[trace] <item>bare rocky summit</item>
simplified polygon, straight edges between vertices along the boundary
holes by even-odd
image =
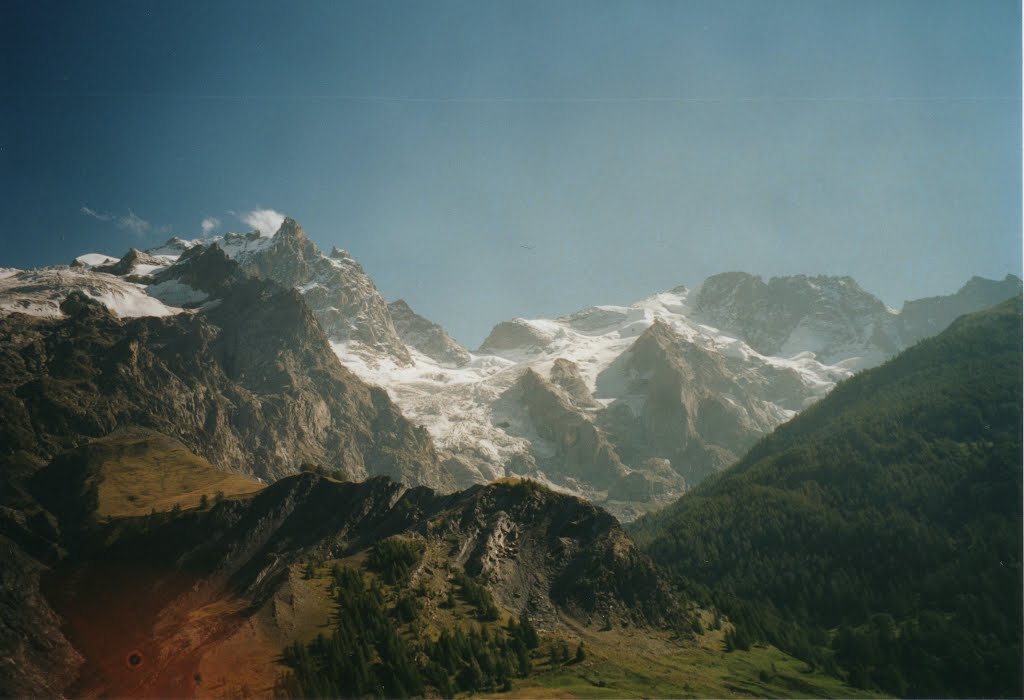
[[[277,232],[264,244],[247,247],[236,254],[232,253],[231,241],[224,240],[225,247],[246,273],[274,281],[283,286],[297,289],[331,341],[355,343],[351,350],[373,356],[384,356],[400,364],[409,365],[411,361],[407,348],[397,334],[386,304],[373,282],[351,255],[336,247],[329,256],[324,255],[293,219],[286,218]]]

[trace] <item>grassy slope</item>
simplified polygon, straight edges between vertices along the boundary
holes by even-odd
[[[192,453],[182,443],[155,432],[136,430],[117,433],[90,443],[89,455],[90,465],[98,476],[98,517],[121,517],[145,515],[154,510],[158,512],[168,511],[177,505],[184,509],[197,507],[204,495],[212,502],[218,491],[229,497],[253,493],[263,488],[261,483],[251,478],[219,471],[204,459]]]
[[[527,678],[514,680],[511,693],[494,693],[494,697],[522,698],[791,697],[879,697],[853,688],[770,646],[756,646],[749,651],[724,652],[724,631],[709,631],[692,641],[678,641],[666,632],[634,628],[599,630],[565,617],[537,623],[542,645],[533,653],[533,673]],[[330,634],[336,605],[325,595],[333,565],[362,567],[365,552],[340,560],[327,560],[316,568],[316,577],[306,581],[299,573],[302,567],[295,566],[291,579],[295,592],[288,602],[304,611],[301,625],[289,626],[278,613],[274,622],[261,615],[260,630],[245,632],[246,645],[239,636],[202,661],[205,688],[199,697],[220,697],[223,692],[249,687],[256,695],[269,690],[273,679],[289,670],[267,643],[271,640],[310,639],[319,633]],[[444,604],[451,585],[447,547],[432,542],[405,586],[383,586],[387,600],[392,603],[404,591],[419,589],[426,594],[419,598],[423,608],[417,622],[402,626],[401,634],[410,640],[426,634],[435,639],[444,628],[506,625],[512,614],[502,610],[502,619],[494,623],[478,623],[474,608],[460,598],[453,610]],[[584,662],[553,663],[548,652],[553,642],[565,640],[573,653],[581,640],[588,654]],[[246,675],[261,665],[251,660],[238,662],[248,654],[265,663],[256,675]],[[323,607],[316,609],[310,602],[315,599]],[[706,627],[712,623],[707,613]]]
[[[330,634],[336,605],[328,593],[329,567],[320,569],[316,578],[304,578],[301,566],[295,565],[290,569],[288,582],[265,606],[220,642],[213,644],[203,654],[196,668],[200,681],[195,688],[196,698],[270,697],[280,675],[289,670],[280,663],[282,648],[296,639],[307,643],[320,634]],[[246,600],[230,598],[221,600],[191,613],[190,623],[199,626],[209,618],[240,616],[245,612]]]
[[[573,648],[581,639],[588,655],[582,663],[552,664],[545,654],[534,664],[534,676],[519,681],[507,697],[520,698],[549,697],[578,698],[679,697],[878,697],[873,694],[855,689],[830,676],[809,669],[808,665],[770,646],[755,646],[749,651],[724,652],[724,631],[709,631],[694,641],[678,642],[661,633],[648,630],[622,630],[602,631],[580,628],[571,622],[558,636],[567,636]]]

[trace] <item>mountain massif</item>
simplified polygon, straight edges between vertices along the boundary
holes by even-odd
[[[204,300],[197,309],[159,316],[120,317],[80,289],[69,290],[55,318],[13,313],[0,317],[0,378],[3,400],[0,436],[8,454],[19,453],[46,460],[88,438],[101,437],[120,426],[133,425],[155,429],[184,442],[193,451],[225,469],[270,479],[297,471],[305,461],[329,465],[350,479],[385,473],[413,484],[446,485],[430,437],[404,418],[382,389],[367,386],[338,363],[320,326],[296,292],[245,274],[216,247],[192,250],[171,269],[156,276],[155,286],[164,293],[170,284]]]
[[[727,273],[707,279],[694,293],[681,286],[626,306],[595,306],[558,319],[516,319],[497,324],[468,362],[414,351],[414,366],[368,365],[362,358],[340,354],[342,361],[369,382],[385,386],[408,417],[426,426],[462,480],[482,481],[508,474],[525,475],[601,503],[624,520],[668,501],[739,458],[758,439],[825,395],[836,383],[945,328],[960,313],[981,309],[1019,293],[1022,282],[1012,275],[1000,282],[975,278],[955,295],[907,303],[901,312],[893,311],[848,278],[796,276],[765,281],[743,273]]]
[[[796,276],[764,280],[744,273],[725,273],[708,279],[693,293],[681,286],[626,306],[594,306],[561,318],[499,322],[476,352],[470,352],[402,300],[386,303],[369,276],[349,254],[337,248],[325,255],[294,220],[285,219],[276,234],[232,233],[205,240],[172,239],[160,247],[115,258],[99,254],[80,255],[72,266],[0,273],[0,305],[8,324],[34,324],[39,335],[68,323],[62,307],[68,294],[77,291],[113,312],[106,326],[146,327],[148,334],[211,336],[188,342],[212,349],[226,384],[201,396],[175,389],[178,401],[146,407],[132,422],[166,431],[218,466],[262,477],[278,477],[310,462],[355,477],[378,473],[447,490],[514,474],[596,501],[626,520],[667,502],[739,458],[756,440],[804,409],[857,369],[878,363],[921,338],[940,331],[959,314],[986,307],[1019,292],[1022,282],[1011,275],[1001,282],[974,278],[956,294],[907,303],[898,314],[848,278]],[[17,447],[51,455],[49,427],[29,428],[29,414],[45,402],[68,403],[70,396],[42,399],[32,394],[31,369],[12,366],[15,399],[7,402]],[[81,435],[95,437],[126,420],[126,406],[97,409],[107,398],[86,400],[93,425],[76,426],[64,416],[53,429],[68,447]],[[161,372],[118,368],[114,376],[160,393]],[[275,309],[238,310],[261,292],[248,279],[276,285]],[[159,359],[185,385],[193,371],[209,373],[210,367],[176,368]],[[358,383],[323,352],[325,346],[364,383]],[[93,383],[105,397],[124,396],[125,391]],[[121,341],[148,351],[129,331]],[[50,325],[18,315],[32,316],[52,318]],[[323,385],[318,378],[324,373],[337,376]],[[80,386],[72,404],[89,393]],[[430,439],[405,422],[425,427]]]

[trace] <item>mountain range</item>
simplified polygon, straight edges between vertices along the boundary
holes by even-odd
[[[275,318],[295,324],[306,358],[285,363],[257,349],[264,341],[212,331],[225,378],[243,384],[244,399],[231,398],[214,412],[210,407],[225,390],[176,403],[193,414],[170,433],[219,466],[264,478],[282,476],[308,461],[354,476],[378,473],[446,490],[518,474],[599,503],[626,520],[668,501],[729,464],[760,438],[827,393],[836,383],[945,328],[959,314],[983,308],[1020,292],[1021,280],[1009,274],[1002,282],[974,278],[953,295],[908,302],[896,313],[849,278],[794,276],[768,280],[738,272],[712,276],[693,291],[681,286],[625,306],[593,306],[558,319],[515,319],[498,323],[476,351],[469,351],[403,300],[387,303],[363,268],[344,250],[320,251],[295,221],[287,218],[275,234],[232,233],[205,240],[172,239],[151,251],[132,250],[118,259],[97,253],[78,256],[72,266],[0,273],[0,309],[53,318],[67,317],[60,309],[68,293],[78,291],[109,309],[124,327],[173,325],[233,327],[245,299],[233,301],[244,278],[283,287]],[[427,432],[412,453],[382,458],[379,448],[365,444],[381,409],[401,436],[411,430],[392,407]],[[21,442],[46,443],[46,427],[27,429],[28,419],[20,407],[10,430],[21,430]],[[291,415],[268,440],[245,427],[268,424],[263,410]],[[252,398],[286,388],[304,396],[274,408]],[[314,379],[328,368],[349,391],[345,407],[335,406],[343,390]],[[275,329],[270,308],[246,312],[253,327]],[[354,436],[330,432],[342,415],[359,415]],[[339,372],[325,357],[323,341],[311,325],[318,325],[343,367]],[[124,419],[114,415],[103,425],[81,426],[82,434],[96,436]],[[135,422],[162,430],[178,419],[152,416]],[[240,366],[240,361],[260,364],[260,378]],[[316,320],[290,321],[287,315],[303,316],[300,305]],[[372,388],[357,389],[347,368]],[[185,327],[165,331],[180,336]]]

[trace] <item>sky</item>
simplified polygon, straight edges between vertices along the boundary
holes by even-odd
[[[514,317],[552,317],[594,304],[623,304],[724,271],[743,270],[767,277],[798,273],[848,275],[896,309],[904,300],[954,292],[971,276],[1021,275],[1021,7],[1019,1],[939,0],[565,0],[325,2],[114,2],[76,3],[6,0],[0,8],[0,268],[68,263],[77,254],[153,247],[173,235],[192,237],[251,229],[281,213],[295,218],[319,246],[349,249],[389,300],[400,298],[474,348],[496,322]]]

